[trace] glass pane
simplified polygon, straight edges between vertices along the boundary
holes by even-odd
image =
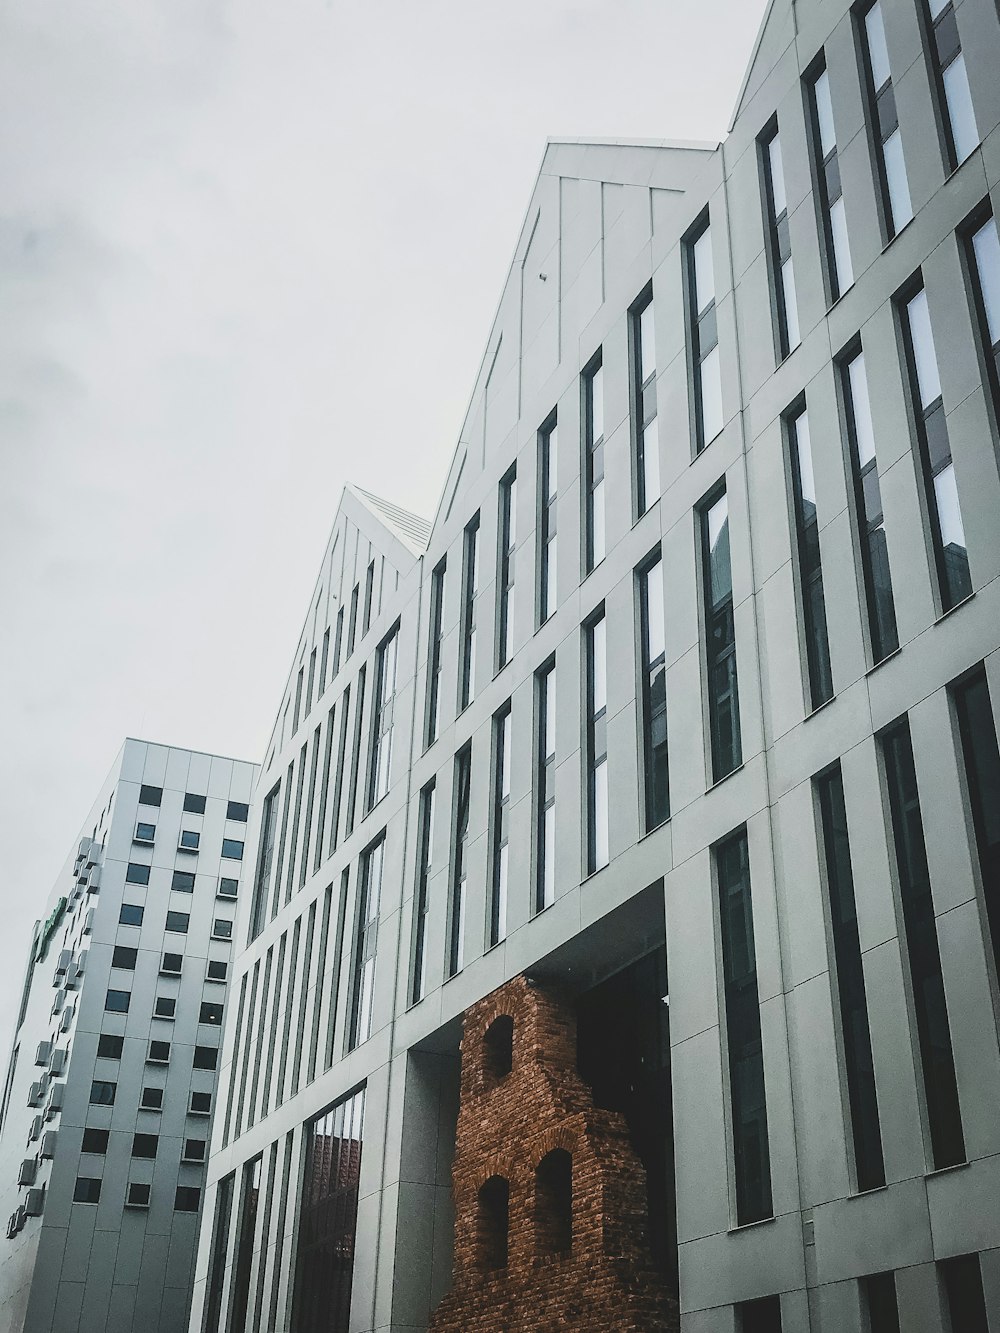
[[[553,426],[548,436],[546,455],[548,490],[547,498],[552,498],[556,495],[557,485],[557,426]]]
[[[693,259],[695,286],[694,303],[696,313],[700,315],[715,298],[714,270],[711,240],[711,230],[708,226],[696,240],[693,247]]]
[[[833,119],[833,112],[828,73],[825,68],[817,78],[814,84],[814,91],[819,137],[819,148],[823,158],[836,146],[836,138]]]
[[[875,3],[865,16],[865,26],[867,35],[869,56],[874,86],[877,91],[890,77],[890,69],[880,2]]]
[[[807,414],[803,411],[795,420],[793,424],[800,495],[802,506],[802,519],[807,522],[815,518],[816,504],[816,493],[811,458],[810,438]]]
[[[545,858],[543,873],[543,905],[547,907],[555,901],[555,805],[548,807],[544,814],[544,836]]]
[[[883,155],[890,205],[891,222],[893,231],[900,231],[913,217],[900,132],[898,127],[883,144]]]
[[[921,408],[926,408],[941,396],[941,389],[931,327],[926,291],[922,289],[908,302],[907,309],[910,337],[918,384]]]
[[[592,690],[591,710],[593,716],[606,707],[607,697],[606,656],[606,622],[603,617],[593,625],[591,630],[592,676],[591,686]]]
[[[957,490],[954,466],[950,464],[934,477],[934,489],[942,544],[947,559],[949,551],[965,556],[966,546]]]
[[[607,866],[609,858],[608,835],[608,808],[607,761],[601,763],[595,768],[593,776],[594,804],[594,823],[593,834],[594,856],[594,870]]]
[[[859,353],[848,365],[849,388],[853,412],[859,468],[863,468],[875,455],[875,445],[864,358],[863,353]]]
[[[603,560],[606,552],[605,539],[605,523],[603,481],[594,488],[592,495],[592,562],[595,567]]]
[[[591,375],[590,380],[592,424],[592,442],[602,437],[604,432],[603,368],[599,366]]]
[[[788,350],[792,350],[799,345],[800,338],[794,279],[791,257],[782,264],[780,275],[784,301],[785,327]]]
[[[701,363],[700,370],[703,441],[706,445],[719,434],[723,425],[723,418],[719,345],[717,343]]]
[[[976,123],[964,56],[961,52],[943,72],[943,81],[957,162],[962,163],[979,144],[980,138]]]
[[[710,604],[717,605],[732,593],[728,521],[728,497],[724,494],[711,507],[705,516],[709,553],[709,564],[708,579]]]
[[[658,435],[657,420],[655,417],[643,431],[643,481],[645,506],[646,510],[660,498]]]
[[[990,342],[994,346],[1000,339],[1000,246],[995,219],[991,217],[974,235],[972,240],[980,287],[984,304]]]
[[[778,218],[787,208],[780,141],[779,137],[776,133],[768,143],[767,149],[773,209],[774,217]]]
[[[653,313],[653,302],[649,301],[640,313],[639,320],[640,364],[640,382],[644,383],[649,376],[655,373],[656,366],[655,347],[655,331]]]
[[[853,283],[853,268],[851,258],[844,200],[842,195],[830,208],[830,223],[834,262],[836,273],[838,294],[843,294]]]
[[[665,653],[662,560],[658,560],[645,574],[645,598],[647,642],[646,646],[647,664],[651,663]]]

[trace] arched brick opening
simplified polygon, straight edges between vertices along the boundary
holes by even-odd
[[[490,1025],[485,1034],[483,1042],[483,1070],[487,1087],[496,1086],[512,1069],[513,1054],[514,1020],[510,1015],[501,1015]]]
[[[535,1171],[535,1226],[536,1252],[539,1257],[567,1255],[572,1251],[573,1159],[569,1152],[561,1148],[555,1148],[542,1159]]]
[[[506,1269],[508,1261],[509,1206],[509,1182],[501,1176],[492,1176],[480,1187],[477,1197],[477,1238],[480,1269],[485,1273]]]

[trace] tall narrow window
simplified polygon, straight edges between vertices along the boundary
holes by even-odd
[[[302,745],[298,762],[298,775],[289,841],[289,857],[287,867],[285,898],[286,903],[291,900],[294,884],[294,879],[306,773],[308,746],[308,742]]]
[[[641,691],[642,714],[641,721],[644,764],[645,826],[648,832],[662,823],[669,817],[669,790],[667,736],[667,716],[662,561],[659,552],[638,571]]]
[[[260,838],[260,847],[254,895],[250,938],[254,939],[261,931],[265,923],[273,867],[277,827],[278,799],[281,785],[280,781],[265,798],[262,814]]]
[[[587,873],[593,873],[607,865],[609,856],[607,736],[606,619],[603,605],[598,614],[585,628],[586,728],[586,757]]]
[[[968,793],[973,820],[983,892],[996,972],[1000,979],[1000,751],[985,669],[981,667],[953,688],[963,752]]]
[[[686,244],[689,338],[693,392],[693,417],[696,449],[700,451],[718,435],[723,425],[720,361],[711,227],[707,214],[700,227]]]
[[[889,1271],[869,1275],[862,1279],[862,1288],[870,1333],[901,1333],[894,1273]]]
[[[343,639],[345,608],[341,605],[336,616],[331,680],[336,677],[340,669],[342,657]]]
[[[790,240],[789,222],[781,146],[777,125],[773,123],[761,141],[761,156],[765,198],[769,257],[778,359],[783,360],[799,344],[800,338]]]
[[[736,1192],[737,1220],[740,1226],[772,1215],[768,1132],[747,834],[742,830],[716,848],[715,855],[720,911],[726,1033],[728,1056]]]
[[[867,100],[867,119],[880,189],[882,212],[886,235],[889,240],[910,221],[913,216],[883,21],[882,0],[876,1],[860,15],[858,31],[863,60]]]
[[[376,664],[368,795],[369,809],[387,794],[389,787],[392,744],[394,699],[396,683],[398,626],[390,634],[378,649]]]
[[[472,702],[475,692],[476,652],[476,599],[478,588],[479,546],[479,516],[477,513],[465,529],[464,535],[460,657],[459,668],[459,712]]]
[[[835,301],[853,284],[853,272],[850,251],[828,72],[825,63],[807,80],[816,199],[819,210],[821,229],[825,244],[827,280],[831,302]]]
[[[543,624],[556,608],[557,455],[557,422],[554,414],[539,433],[538,474],[539,531],[538,598],[538,624]]]
[[[318,871],[323,860],[326,846],[326,823],[333,753],[333,747],[336,706],[329,709],[327,717],[323,765],[320,778],[320,797],[317,817],[316,838],[313,871]]]
[[[317,652],[314,647],[309,656],[306,694],[305,707],[305,716],[308,716],[312,708],[315,683],[317,660]]]
[[[443,558],[433,571],[431,580],[427,672],[427,690],[424,739],[426,748],[437,739],[440,722],[440,680],[442,665],[444,586],[446,562]]]
[[[346,654],[349,659],[354,650],[356,641],[359,596],[359,585],[355,584],[351,596],[347,637]]]
[[[950,1326],[952,1333],[989,1333],[990,1326],[987,1314],[980,1262],[978,1254],[966,1254],[943,1261],[938,1265],[944,1287]]]
[[[819,541],[819,529],[807,412],[804,406],[786,421],[796,534],[797,559],[811,705],[814,710],[833,697],[833,686]]]
[[[373,607],[373,599],[375,564],[373,559],[369,564],[366,571],[362,624],[362,634],[367,633],[371,623]]]
[[[658,500],[660,495],[654,310],[651,289],[647,291],[630,313],[632,400],[632,425],[637,513],[640,517]]]
[[[555,665],[553,660],[536,674],[536,770],[534,788],[536,807],[536,856],[535,911],[542,911],[555,901],[555,791],[556,769],[555,724]]]
[[[348,1048],[353,1049],[367,1040],[371,1033],[377,953],[377,935],[385,841],[384,834],[362,854],[352,990],[351,1016]]]
[[[858,346],[840,365],[842,398],[850,458],[853,495],[860,545],[861,562],[870,639],[873,658],[876,664],[897,649],[898,638],[867,379],[863,350]]]
[[[858,1189],[863,1191],[884,1185],[885,1177],[870,1030],[841,770],[838,766],[815,781],[820,816],[837,990]]]
[[[516,471],[511,469],[500,484],[498,573],[497,586],[497,670],[501,669],[511,658],[513,651],[513,619],[511,615],[511,594],[513,589],[515,572],[516,520]]]
[[[972,589],[967,549],[934,345],[926,291],[922,285],[905,298],[902,321],[912,403],[943,609],[948,610],[969,595]]]
[[[424,997],[426,981],[426,955],[429,902],[429,883],[432,864],[435,784],[433,780],[420,792],[417,876],[414,909],[415,914],[413,964],[411,991],[411,1003],[416,1003]]]
[[[359,772],[362,748],[365,690],[367,670],[364,663],[360,669],[358,676],[350,774],[350,780],[347,795],[346,832],[348,836],[352,833],[355,825]]]
[[[330,826],[329,855],[335,851],[339,841],[342,803],[347,752],[347,743],[350,708],[350,685],[345,688],[339,704],[340,712],[340,729],[334,783],[333,800]]]
[[[908,721],[904,718],[883,735],[882,742],[905,936],[934,1168],[938,1169],[965,1161],[965,1149],[953,1053],[915,770]]]
[[[292,1327],[299,1333],[345,1333],[349,1325],[356,1242],[358,1204],[362,1156],[364,1093],[363,1088],[305,1127],[306,1161],[303,1179],[292,1303]]]
[[[204,1313],[203,1327],[204,1333],[219,1333],[221,1308],[226,1269],[226,1264],[231,1218],[235,1172],[221,1179],[217,1190],[215,1215],[213,1227]]]
[[[317,698],[322,697],[327,683],[327,672],[328,668],[331,638],[331,631],[329,625],[325,630],[322,642],[317,690]]]
[[[309,856],[311,841],[317,777],[322,726],[316,728],[313,735],[308,794],[306,802],[303,837],[303,844],[299,874],[299,889],[304,886],[309,870]],[[225,842],[222,847],[225,853]]]
[[[460,751],[455,760],[454,777],[451,903],[450,907],[448,973],[449,977],[459,972],[464,964],[464,947],[468,865],[468,851],[472,752],[470,743]]]
[[[304,681],[304,667],[300,667],[298,673],[296,682],[295,697],[292,728],[293,735],[298,728],[300,720]]]
[[[492,840],[489,939],[491,948],[506,937],[508,880],[510,796],[511,788],[511,706],[509,702],[493,718],[492,826],[491,831]]]
[[[605,557],[604,453],[604,411],[603,368],[600,352],[582,376],[584,512],[584,557],[585,573],[589,574]]]
[[[967,248],[974,303],[985,362],[986,377],[992,402],[995,424],[1000,424],[1000,245],[995,218],[992,214],[983,220],[980,212],[979,219],[967,236]]]
[[[730,549],[727,493],[723,493],[703,506],[700,516],[705,607],[706,661],[713,781],[719,781],[742,763]]]
[[[927,54],[939,100],[947,164],[953,169],[963,162],[975,149],[980,141],[953,0],[921,0],[924,10]]]
[[[248,1315],[260,1191],[262,1158],[258,1156],[245,1164],[242,1171],[240,1200],[239,1204],[229,1316],[229,1329],[234,1330],[245,1329]]]

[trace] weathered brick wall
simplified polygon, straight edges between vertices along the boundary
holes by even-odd
[[[573,1006],[567,998],[519,977],[467,1010],[462,1043],[461,1095],[453,1178],[456,1217],[453,1288],[430,1320],[432,1333],[541,1333],[571,1329],[581,1333],[656,1333],[679,1328],[677,1309],[649,1255],[644,1174],[620,1114],[596,1108],[576,1069],[576,1027]],[[535,1171],[553,1149],[564,1149],[572,1158],[571,1242],[566,1252],[567,1229],[559,1212],[564,1162],[549,1160],[539,1189]],[[503,1041],[486,1040],[496,1019],[513,1019],[511,1072],[501,1075]],[[503,1190],[495,1176],[509,1184],[509,1223],[506,1267],[490,1267],[503,1259],[496,1232],[503,1222]]]

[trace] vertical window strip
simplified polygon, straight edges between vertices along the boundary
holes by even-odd
[[[951,609],[971,593],[972,587],[968,556],[929,311],[925,287],[921,285],[905,297],[901,308],[904,340],[912,407],[938,577],[939,592],[943,610]]]
[[[278,1305],[282,1283],[284,1242],[287,1228],[286,1224],[294,1135],[294,1131],[289,1131],[286,1135],[282,1169],[281,1186],[275,1232],[276,1236],[268,1320],[267,1328],[277,1328]]]
[[[993,409],[994,430],[1000,428],[1000,245],[995,218],[992,214],[984,220],[979,221],[967,235],[967,248],[974,303],[985,362],[986,376]]]
[[[659,456],[657,418],[657,384],[654,311],[651,287],[630,312],[631,343],[632,425],[637,513],[639,518],[660,498]]]
[[[260,1232],[259,1252],[257,1260],[258,1267],[253,1309],[248,1327],[257,1328],[263,1312],[266,1281],[275,1185],[277,1172],[277,1159],[278,1145],[276,1141],[271,1144],[268,1157],[267,1181],[263,1214]]]
[[[700,451],[720,433],[723,423],[721,376],[712,239],[710,221],[707,214],[699,228],[685,245],[688,291],[688,338],[690,350],[693,388],[693,416],[696,451]]]
[[[873,660],[877,664],[898,648],[898,637],[868,387],[863,349],[857,347],[840,365],[840,379],[850,462],[855,515],[860,541],[860,550],[866,609]]]
[[[775,122],[760,142],[760,147],[765,196],[769,259],[775,317],[778,360],[782,360],[799,345],[800,337],[790,239],[790,232],[781,145],[777,126]]]
[[[508,884],[510,796],[511,790],[511,705],[509,701],[493,718],[492,828],[491,885],[488,937],[491,948],[506,938]]]
[[[338,753],[334,783],[334,796],[331,816],[328,855],[332,855],[337,848],[339,837],[349,721],[351,689],[349,684],[345,689],[340,702],[340,732],[338,742]]]
[[[985,668],[980,666],[974,673],[953,687],[971,811],[994,968],[1000,979],[1000,750]]]
[[[338,610],[336,618],[331,681],[336,678],[340,670],[342,656],[345,609],[342,604]]]
[[[262,1159],[259,1155],[244,1164],[241,1175],[241,1194],[239,1208],[228,1321],[230,1333],[247,1327],[252,1268],[255,1249],[255,1240]]]
[[[346,655],[349,660],[354,651],[356,642],[358,607],[360,590],[359,585],[355,584],[352,590],[350,604],[346,650]]]
[[[900,899],[933,1161],[935,1170],[965,1161],[966,1157],[952,1045],[941,964],[939,946],[909,727],[905,718],[882,735],[882,742]]]
[[[336,710],[336,704],[328,710],[326,725],[326,736],[322,772],[320,782],[320,798],[316,828],[316,841],[313,868],[314,873],[319,870],[323,860],[326,843],[326,822],[333,749],[333,744]]]
[[[700,516],[703,584],[705,603],[706,660],[713,782],[717,782],[741,765],[742,759],[729,529],[728,496],[724,491],[703,505]]]
[[[944,1288],[950,1327],[955,1333],[989,1333],[990,1323],[987,1313],[979,1254],[972,1253],[958,1256],[940,1262],[938,1266]]]
[[[800,597],[806,643],[807,668],[811,708],[815,710],[834,696],[819,539],[819,531],[808,419],[805,405],[785,420],[790,459]]]
[[[283,995],[282,987],[286,954],[288,933],[284,931],[279,940],[273,987],[269,1037],[261,1097],[261,1118],[265,1117],[271,1109],[271,1089],[277,1043],[277,1035]]]
[[[863,1191],[879,1187],[886,1183],[868,1009],[857,914],[842,776],[839,766],[815,780],[820,817],[833,950],[833,972],[837,991],[857,1185]]]
[[[303,844],[299,875],[299,890],[303,887],[309,873],[309,855],[311,843],[319,756],[321,745],[322,724],[315,729],[312,740],[309,783],[305,814]]]
[[[821,230],[824,240],[829,300],[832,305],[853,283],[853,272],[841,179],[828,70],[824,63],[807,81],[814,175]]]
[[[216,1201],[202,1329],[204,1333],[220,1333],[220,1321],[231,1220],[235,1173],[231,1173],[219,1182],[216,1194]]]
[[[538,593],[537,600],[539,625],[543,624],[556,609],[557,583],[557,421],[554,413],[539,434],[538,473],[537,489],[539,510],[538,520],[539,544]]]
[[[314,647],[309,656],[304,716],[308,717],[311,711],[313,703],[313,694],[315,686],[315,682],[317,662],[317,651]]]
[[[398,631],[396,627],[378,649],[376,664],[367,803],[369,810],[387,794],[389,788],[397,665]]]
[[[498,600],[497,623],[497,669],[503,669],[513,654],[513,623],[510,606],[515,574],[516,522],[516,470],[512,468],[500,485],[499,522],[499,549],[497,591]]]
[[[735,1176],[737,1221],[740,1226],[772,1216],[772,1204],[768,1131],[747,833],[743,830],[716,848],[715,855],[720,911],[726,1033]]]
[[[261,820],[260,843],[251,919],[250,940],[255,939],[263,929],[269,896],[274,857],[279,796],[281,787],[280,780],[265,798]]]
[[[234,1038],[229,1069],[226,1109],[222,1139],[223,1148],[228,1146],[231,1137],[232,1125],[232,1116],[235,1098],[238,1058],[241,1047],[249,973],[243,973],[241,981]]]
[[[459,712],[463,711],[473,700],[475,693],[476,659],[476,598],[478,590],[479,562],[479,514],[477,513],[464,530],[463,554],[460,662],[459,667]]]
[[[665,662],[665,643],[662,560],[658,550],[655,559],[648,561],[638,572],[640,661],[641,737],[644,760],[644,782],[645,826],[647,833],[670,817]]]
[[[304,667],[300,667],[297,677],[296,683],[294,709],[293,713],[292,734],[296,732],[300,722],[303,691],[304,675]]]
[[[270,992],[274,950],[272,945],[266,953],[261,993],[256,1038],[256,1048],[254,1056],[249,1095],[247,1100],[245,1128],[253,1127],[256,1117],[256,1107],[263,1053],[263,1046],[266,1028],[266,1017]]]
[[[319,951],[316,972],[314,998],[312,1004],[312,1019],[309,1043],[306,1080],[310,1082],[315,1078],[317,1071],[318,1049],[322,1012],[326,1003],[332,1002],[326,984],[326,970],[332,905],[333,887],[330,883],[324,891],[319,940]]]
[[[363,853],[361,861],[356,943],[352,983],[352,1001],[348,1049],[352,1050],[370,1038],[372,1028],[378,923],[385,841],[384,834]]]
[[[586,719],[587,873],[591,875],[608,864],[609,851],[607,748],[607,693],[606,620],[603,605],[597,615],[585,628]]]
[[[464,965],[465,923],[467,890],[469,823],[472,763],[472,748],[470,742],[456,756],[454,767],[453,859],[449,929],[448,977],[456,975]]]
[[[302,745],[298,760],[298,775],[289,842],[289,853],[284,900],[286,905],[291,901],[294,885],[294,875],[296,863],[299,831],[307,763],[308,742]]]
[[[347,798],[346,832],[348,836],[353,832],[355,824],[359,774],[362,746],[364,706],[366,675],[366,665],[362,665],[359,672],[356,691],[355,724],[352,748],[350,779]]]
[[[419,801],[418,856],[415,902],[413,965],[411,985],[411,1003],[416,1004],[424,997],[426,982],[427,933],[429,905],[429,884],[432,865],[435,794],[436,784],[434,779],[421,790]]]
[[[234,1129],[234,1138],[239,1138],[243,1130],[245,1113],[247,1108],[246,1091],[249,1069],[250,1057],[258,1014],[257,1001],[260,978],[261,961],[258,957],[254,965],[246,1014],[246,1023],[240,1055],[242,1056],[239,1080],[239,1088],[236,1100],[236,1109]],[[238,1054],[235,1048],[233,1052],[234,1069]]]
[[[275,1085],[275,1108],[281,1106],[286,1098],[284,1090],[290,1042],[293,1002],[295,993],[302,920],[301,914],[295,920],[292,933],[292,940],[288,957],[288,974],[283,1006],[284,1019],[278,1069]]]
[[[858,30],[867,96],[867,118],[879,184],[883,219],[886,235],[889,240],[908,223],[913,216],[884,27],[881,0],[876,1],[859,14]]]
[[[362,628],[362,635],[366,634],[370,626],[372,617],[375,562],[371,560],[366,570]]]
[[[330,1000],[325,1041],[324,1062],[324,1069],[329,1070],[334,1062],[337,1020],[339,1007],[339,996],[344,956],[344,946],[347,924],[347,906],[349,882],[349,866],[345,865],[341,874],[334,951],[334,957],[330,987]]]
[[[978,147],[980,140],[953,0],[920,0],[926,29],[925,44],[940,108],[945,141],[947,165],[952,169],[956,168]]]
[[[865,1311],[868,1317],[868,1325],[871,1333],[900,1333],[900,1322],[894,1273],[890,1271],[867,1275],[861,1281]]]
[[[584,506],[584,552],[585,574],[589,574],[604,558],[606,547],[604,489],[604,400],[602,355],[600,351],[582,377]]]
[[[536,796],[536,880],[535,909],[540,912],[555,902],[556,754],[556,741],[555,665],[554,660],[541,670],[536,677],[537,720],[536,741],[537,747],[535,792]]]
[[[299,991],[298,1017],[294,1044],[289,1096],[294,1096],[299,1090],[300,1079],[305,1040],[305,1027],[306,1015],[310,1002],[310,991],[314,983],[311,973],[313,959],[316,913],[316,900],[309,905],[302,961],[302,976]]]
[[[325,630],[322,642],[317,692],[317,697],[321,699],[327,684],[327,675],[331,642],[331,630],[328,625]]]
[[[425,749],[437,739],[440,723],[440,683],[442,664],[444,590],[446,562],[443,558],[432,573],[428,646],[427,688],[424,739]]]

